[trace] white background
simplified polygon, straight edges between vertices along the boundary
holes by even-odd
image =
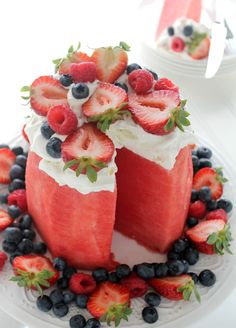
[[[20,98],[19,88],[23,85],[29,85],[37,76],[53,73],[53,66],[51,60],[64,55],[71,44],[76,45],[80,40],[84,46],[95,47],[101,45],[114,45],[123,40],[133,45],[134,50],[139,43],[141,34],[149,33],[146,22],[142,17],[142,12],[137,8],[141,0],[112,0],[108,1],[74,0],[57,1],[53,0],[9,0],[0,2],[0,40],[1,44],[0,57],[1,76],[0,81],[0,94],[1,98],[0,107],[0,142],[6,142],[20,130],[27,112],[26,107],[20,105],[24,102]],[[206,81],[198,79],[186,79],[180,76],[175,76],[169,71],[168,75],[178,83],[189,102],[193,125],[200,135],[210,140],[214,146],[218,148],[225,160],[230,162],[231,166],[236,167],[236,152],[235,148],[236,134],[236,76],[216,78],[210,81]],[[222,327],[229,328],[236,326],[235,306],[236,302],[236,290],[226,300],[222,299],[222,306],[208,315],[206,308],[206,316],[196,323],[192,323],[188,328],[206,328],[213,327],[218,328]],[[0,326],[13,328],[24,327],[24,325],[17,322],[0,312]],[[163,75],[165,70],[162,66],[160,71]],[[137,51],[137,58],[141,55]]]

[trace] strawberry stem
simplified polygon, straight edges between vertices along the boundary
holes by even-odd
[[[111,305],[107,311],[101,316],[99,320],[102,322],[106,322],[110,327],[112,321],[116,322],[115,323],[115,327],[118,327],[122,319],[128,321],[128,316],[131,315],[132,311],[132,309],[130,308],[128,303],[123,303],[125,304],[115,304]]]
[[[59,70],[60,66],[63,62],[66,59],[70,59],[73,54],[74,53],[76,52],[80,49],[81,45],[80,41],[75,49],[73,45],[72,45],[68,48],[67,55],[65,57],[61,58],[59,58],[52,60],[53,64],[55,64],[55,73]]]
[[[183,297],[183,298],[185,301],[189,301],[192,294],[193,292],[196,299],[199,303],[201,302],[201,298],[199,293],[197,289],[193,280],[192,278],[190,281],[185,284],[185,285],[178,288],[177,287],[177,291],[182,293]]]
[[[164,129],[167,132],[169,132],[173,130],[176,125],[182,132],[184,132],[184,130],[183,126],[188,126],[190,125],[190,121],[186,118],[190,115],[187,111],[184,110],[187,100],[181,100],[180,105],[172,110],[170,117],[165,126]]]
[[[225,224],[224,229],[216,233],[213,233],[209,235],[207,240],[207,244],[212,245],[213,245],[215,252],[220,255],[224,255],[224,251],[232,255],[233,254],[231,250],[230,249],[230,242],[233,240],[232,235],[230,230],[230,226],[227,224]]]
[[[195,32],[192,37],[191,41],[187,42],[186,43],[188,50],[189,54],[190,53],[194,52],[197,47],[199,46],[202,41],[203,40],[207,37],[207,33],[201,33]]]

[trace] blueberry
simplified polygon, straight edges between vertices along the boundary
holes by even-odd
[[[204,271],[200,272],[199,276],[199,280],[201,284],[207,287],[213,286],[214,285],[216,281],[216,277],[214,273],[210,270],[202,270]]]
[[[7,148],[9,149],[9,146],[8,145],[3,143],[4,144],[0,144],[0,149]]]
[[[21,189],[25,189],[25,181],[24,181],[20,179],[13,179],[13,181],[9,184],[8,188],[9,192],[13,192],[14,190]]]
[[[22,253],[21,252],[17,250],[17,251],[11,254],[10,259],[9,259],[11,264],[12,264],[14,259],[19,256],[22,256]]]
[[[127,277],[131,274],[131,270],[129,266],[126,264],[122,264],[118,266],[117,265],[116,272],[116,273],[118,277],[119,278],[121,279]]]
[[[18,245],[18,247],[19,251],[23,253],[24,254],[29,254],[33,252],[33,242],[29,239],[24,238]]]
[[[186,243],[183,239],[180,239],[176,240],[173,244],[172,248],[174,252],[178,253],[182,253],[186,248]]]
[[[8,195],[6,192],[5,194],[1,194],[0,197],[0,204],[7,204],[8,202]]]
[[[182,262],[184,266],[184,270],[183,273],[187,273],[189,269],[189,263],[185,260],[181,260],[181,262]]]
[[[64,269],[63,272],[63,277],[69,279],[70,279],[73,274],[77,272],[77,271],[76,269],[71,267],[68,267]]]
[[[126,73],[129,75],[132,71],[143,68],[139,65],[135,63],[131,63],[133,64],[130,64],[127,66]]]
[[[175,252],[172,250],[168,252],[167,256],[168,260],[178,260],[182,257],[181,256],[180,254]]]
[[[60,257],[56,257],[55,259],[54,257],[53,264],[54,268],[59,271],[63,271],[67,266],[66,260],[64,258]]]
[[[198,200],[199,194],[199,192],[197,190],[193,189],[192,188],[191,197],[191,202],[193,202],[197,200]]]
[[[7,242],[12,242],[18,244],[19,244],[22,239],[23,239],[23,235],[21,230],[19,228],[13,227],[9,227],[5,229],[4,233],[4,237]]]
[[[173,36],[175,33],[174,28],[171,26],[169,26],[167,30],[167,32],[169,36]]]
[[[204,186],[200,188],[199,193],[199,199],[204,202],[210,201],[212,196],[211,195],[211,189],[209,187],[205,186]]]
[[[212,162],[208,159],[204,158],[200,158],[199,161],[199,169],[206,167],[212,167]]]
[[[195,149],[192,150],[192,155],[197,156],[197,150]]]
[[[132,269],[133,272],[137,273],[137,266],[139,265],[135,264]]]
[[[157,73],[149,69],[145,69],[148,71],[153,75],[154,80],[158,80],[158,76]]]
[[[217,201],[217,208],[223,209],[228,213],[232,210],[233,206],[232,202],[228,200],[224,199],[221,199]]]
[[[167,264],[163,263],[160,263],[156,265],[155,268],[155,276],[158,278],[162,278],[167,276],[168,272],[168,268]]]
[[[196,156],[192,155],[192,161],[193,167],[195,171],[198,170],[199,166],[199,158]]]
[[[158,313],[156,309],[154,307],[148,306],[149,307],[145,307],[142,311],[142,317],[144,321],[151,324],[152,323],[156,322],[158,319]]]
[[[101,326],[101,325],[100,321],[94,318],[90,318],[90,320],[89,318],[86,324],[86,328],[100,328]]]
[[[68,288],[69,284],[69,280],[67,278],[63,277],[62,277],[58,279],[57,282],[57,286],[59,289],[63,289],[63,290]]]
[[[22,230],[22,231],[24,238],[25,238],[29,239],[33,241],[35,239],[36,235],[35,231],[31,229],[26,229]]]
[[[67,291],[63,293],[63,300],[65,304],[69,304],[75,300],[75,295],[74,293],[70,291]]]
[[[168,272],[171,276],[175,276],[180,275],[183,273],[185,268],[184,269],[184,264],[179,260],[174,260],[176,261],[172,261],[168,262]]]
[[[199,222],[197,218],[193,217],[189,217],[186,222],[187,226],[190,228],[196,226],[198,223]]]
[[[24,170],[26,166],[27,158],[23,155],[19,155],[16,157],[15,164],[16,164],[20,165]]]
[[[17,155],[22,155],[24,151],[22,147],[21,146],[17,146],[15,147],[14,147],[11,149],[14,154]]]
[[[206,201],[206,206],[208,211],[212,211],[216,209],[217,209],[217,201],[215,200],[211,200],[207,202]]]
[[[197,156],[200,158],[208,158],[208,159],[212,157],[212,152],[209,148],[205,147],[199,147],[197,150]]]
[[[148,263],[141,263],[143,264],[138,264],[137,267],[137,275],[145,280],[151,279],[155,277],[155,270],[153,265]]]
[[[74,98],[79,99],[83,99],[88,97],[89,95],[89,90],[88,86],[84,83],[77,83],[79,84],[75,84],[72,88],[72,94]]]
[[[86,322],[85,318],[81,315],[76,315],[72,317],[71,317],[69,322],[70,328],[84,328],[86,326]]]
[[[161,301],[161,299],[160,295],[154,292],[150,292],[145,295],[145,299],[146,303],[150,306],[159,306]]]
[[[190,248],[188,248],[184,253],[184,259],[190,264],[188,265],[193,265],[197,263],[199,259],[199,253],[196,249]]]
[[[33,244],[33,253],[41,255],[44,255],[47,251],[47,245],[43,242],[37,242]]]
[[[15,252],[17,248],[17,244],[13,242],[9,242],[5,240],[4,240],[2,244],[2,247],[5,252],[11,254]]]
[[[11,168],[9,173],[11,178],[11,180],[18,179],[24,180],[25,176],[25,171],[20,165],[16,164],[13,164]]]
[[[18,206],[14,205],[10,205],[8,208],[8,213],[11,217],[12,218],[14,219],[20,216],[21,212]]]
[[[102,283],[100,282],[107,281],[108,279],[108,271],[104,268],[99,268],[97,269],[92,272],[92,275],[94,279],[97,283]]]
[[[62,142],[59,138],[55,137],[53,137],[47,142],[46,146],[46,150],[49,155],[54,158],[60,158],[61,156],[61,146]]]
[[[195,284],[197,284],[199,279],[198,280],[198,275],[197,274],[192,272],[188,272],[188,276],[189,274],[192,278]]]
[[[67,305],[63,303],[58,303],[54,305],[52,309],[54,314],[55,314],[55,316],[59,317],[63,317],[68,314],[69,309]]]
[[[191,25],[187,25],[183,28],[183,32],[184,36],[186,36],[187,37],[192,35],[193,33],[193,26]]]
[[[42,295],[37,298],[36,304],[39,310],[45,312],[49,312],[52,308],[53,305],[51,300],[50,299],[47,295]]]
[[[114,85],[119,87],[123,89],[124,91],[128,92],[128,88],[126,84],[125,83],[115,82]]]
[[[61,290],[57,289],[56,289],[52,291],[49,296],[53,304],[55,304],[63,302],[63,294]]]
[[[30,215],[29,214],[25,214],[19,221],[19,225],[21,229],[29,229],[31,227],[32,223],[32,219]]]
[[[120,280],[116,273],[117,272],[113,272],[109,273],[108,281],[109,280],[111,282],[115,283],[119,283]]]
[[[64,74],[66,75],[62,75],[60,78],[60,82],[63,86],[67,87],[71,85],[73,82],[72,76],[68,74]]]
[[[78,307],[82,309],[85,309],[87,307],[88,297],[87,295],[81,294],[79,295],[77,295],[75,299],[75,302]]]
[[[49,140],[55,132],[54,131],[49,125],[47,121],[44,121],[46,122],[42,122],[44,123],[42,124],[40,129],[41,133],[45,139]]]

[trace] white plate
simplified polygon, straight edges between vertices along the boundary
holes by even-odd
[[[194,266],[191,267],[191,271],[198,273],[205,268],[210,269],[215,272],[217,279],[216,284],[210,288],[198,287],[203,301],[199,305],[194,299],[189,302],[179,301],[169,301],[163,298],[160,306],[158,309],[159,319],[155,326],[166,328],[176,328],[177,325],[182,326],[190,324],[196,321],[204,316],[207,308],[207,314],[221,304],[222,299],[226,299],[236,284],[235,278],[236,268],[236,263],[235,256],[226,255],[222,257],[217,255],[209,256],[201,254],[199,262]],[[37,296],[35,292],[25,290],[16,286],[15,283],[8,281],[12,274],[11,266],[8,262],[0,276],[0,307],[8,314],[24,324],[29,328],[49,328],[68,327],[68,319],[74,314],[82,313],[85,317],[89,317],[87,311],[72,307],[68,315],[61,319],[56,318],[51,314],[42,313],[36,307],[35,301]],[[122,263],[126,263],[132,266],[136,263],[145,262],[160,262],[166,259],[164,256],[147,250],[133,241],[116,232],[114,234],[112,249],[116,256],[116,259]],[[225,175],[230,180],[225,186],[224,197],[232,200],[235,208],[236,202],[232,190],[236,188],[235,177],[232,176],[232,170],[228,165],[228,163],[224,163],[216,150],[212,149],[214,154],[214,159],[217,166],[223,166]],[[141,318],[141,312],[145,302],[141,299],[136,299],[132,301],[133,313],[128,323],[123,322],[122,327],[139,327],[146,328],[151,326],[143,322]],[[18,137],[10,143],[11,145],[20,144],[22,140]],[[235,237],[236,234],[236,222],[232,219],[232,230]],[[236,249],[236,245],[233,241],[232,248],[234,252]],[[202,141],[205,146],[208,143]],[[1,235],[0,242],[3,240]],[[232,212],[230,216],[234,216]]]

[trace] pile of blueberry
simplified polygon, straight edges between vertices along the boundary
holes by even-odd
[[[189,37],[193,35],[194,31],[194,30],[192,25],[185,25],[182,31],[182,32],[185,37]],[[169,26],[167,30],[167,32],[169,36],[173,36],[175,35],[175,31],[173,26]]]

